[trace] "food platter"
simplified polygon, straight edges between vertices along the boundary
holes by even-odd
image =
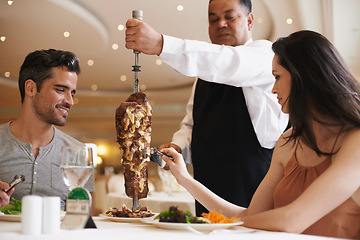
[[[3,214],[5,215],[0,214],[0,221],[16,222],[20,222],[21,220],[21,215],[17,215]]]
[[[139,218],[132,217],[134,218],[126,217],[116,217],[108,216],[104,214],[103,214],[98,215],[104,219],[107,219],[114,222],[118,222],[135,223],[139,223],[143,222],[144,219],[149,220],[154,218],[157,214],[154,213],[154,215],[150,217],[146,217],[142,218],[138,217]]]
[[[165,222],[161,222],[160,223],[158,219],[151,218],[153,219],[147,219],[142,221],[142,222],[152,224],[157,227],[165,229],[180,230],[185,230],[191,228],[200,231],[212,231],[218,229],[226,229],[234,226],[238,226],[243,224],[243,222],[242,221],[238,221],[234,223],[228,223],[220,224],[222,223],[210,224],[202,224],[192,223],[194,224],[186,223],[177,223]]]
[[[17,222],[21,222],[21,214],[17,215],[5,214],[0,214],[0,221]],[[61,211],[60,216],[62,221],[64,217],[65,217],[66,213],[67,212]]]

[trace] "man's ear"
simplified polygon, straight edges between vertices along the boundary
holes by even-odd
[[[247,18],[248,22],[248,31],[251,31],[252,27],[253,29],[254,22],[254,18],[253,13],[250,12],[248,15],[248,20]]]
[[[37,92],[37,88],[36,84],[32,79],[28,79],[27,81],[26,79],[25,86],[25,95],[27,95],[31,97],[35,96],[36,92]]]

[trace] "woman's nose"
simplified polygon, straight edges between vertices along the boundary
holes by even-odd
[[[277,85],[275,80],[272,90],[272,93],[275,94],[277,93]]]

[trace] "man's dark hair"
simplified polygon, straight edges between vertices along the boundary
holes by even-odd
[[[252,4],[251,0],[239,0],[240,5],[241,5],[246,8],[248,12],[247,13],[253,12],[252,11]],[[209,3],[210,4],[213,0],[210,0]]]
[[[47,50],[38,50],[31,53],[27,55],[20,69],[19,77],[19,81],[18,81],[21,98],[21,103],[23,103],[25,94],[25,83],[28,79],[32,79],[36,84],[38,93],[41,89],[42,85],[45,80],[52,77],[52,68],[63,67],[67,68],[70,71],[79,74],[80,70],[79,61],[76,55],[73,52],[51,49]]]

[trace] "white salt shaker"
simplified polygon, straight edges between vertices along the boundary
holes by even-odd
[[[32,195],[27,195],[22,198],[22,205],[21,224],[22,232],[23,234],[34,235],[41,234],[42,230],[42,199],[40,196]]]
[[[59,233],[60,229],[60,223],[61,225],[60,218],[60,209],[61,211],[60,202],[60,198],[58,197],[53,196],[49,196],[47,197],[43,197],[43,209],[42,228],[42,232],[45,234],[55,234]]]

